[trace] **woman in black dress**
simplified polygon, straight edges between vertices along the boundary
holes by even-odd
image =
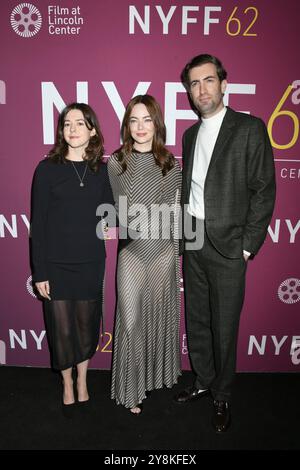
[[[56,143],[46,159],[39,163],[36,169],[33,182],[31,231],[33,276],[36,288],[45,301],[45,320],[49,343],[53,368],[61,371],[63,379],[63,405],[70,405],[75,403],[72,374],[72,367],[77,366],[77,393],[79,402],[86,402],[89,398],[86,380],[88,361],[94,354],[98,344],[102,302],[102,293],[105,264],[105,249],[104,240],[97,237],[96,226],[100,219],[96,217],[96,208],[103,203],[114,204],[106,167],[102,160],[104,151],[103,138],[96,115],[88,105],[80,103],[72,103],[65,108],[60,115],[57,128]]]

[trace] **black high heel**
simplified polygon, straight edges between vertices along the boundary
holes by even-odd
[[[89,399],[82,401],[77,401],[77,405],[79,409],[79,410],[86,411],[90,408],[90,397]]]
[[[74,402],[75,403],[67,404],[62,403],[62,413],[65,418],[72,418],[74,416],[75,406],[76,403]]]

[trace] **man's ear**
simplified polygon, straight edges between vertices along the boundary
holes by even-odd
[[[227,81],[224,79],[221,83],[221,88],[222,94],[224,94],[226,90],[227,86]]]

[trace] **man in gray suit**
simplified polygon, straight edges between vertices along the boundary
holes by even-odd
[[[245,276],[248,259],[254,257],[263,243],[272,214],[275,200],[275,183],[273,154],[265,125],[261,119],[245,114],[236,112],[223,104],[227,74],[220,60],[208,54],[203,54],[193,58],[185,67],[182,73],[182,81],[188,91],[190,100],[200,115],[200,121],[185,131],[183,138],[183,172],[182,207],[185,214],[185,227],[191,225],[195,231],[198,240],[183,243],[186,317],[189,353],[192,366],[196,376],[194,385],[178,394],[174,399],[181,404],[200,398],[210,393],[214,400],[213,426],[217,433],[226,431],[230,423],[230,406],[231,390],[235,372],[239,320],[244,298]],[[203,229],[203,238],[199,247],[199,227]]]

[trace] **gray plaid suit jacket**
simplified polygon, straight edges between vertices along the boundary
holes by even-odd
[[[267,229],[272,216],[275,200],[275,180],[274,161],[272,149],[265,125],[261,119],[228,108],[226,113],[216,142],[207,174],[204,189],[205,223],[206,232],[211,242],[222,255],[228,258],[240,258],[244,249],[255,255],[263,243],[267,233]],[[186,130],[183,136],[183,180],[181,204],[187,208],[189,201],[195,145],[198,131],[201,124],[201,120]],[[181,253],[184,249],[184,243],[181,243]]]

